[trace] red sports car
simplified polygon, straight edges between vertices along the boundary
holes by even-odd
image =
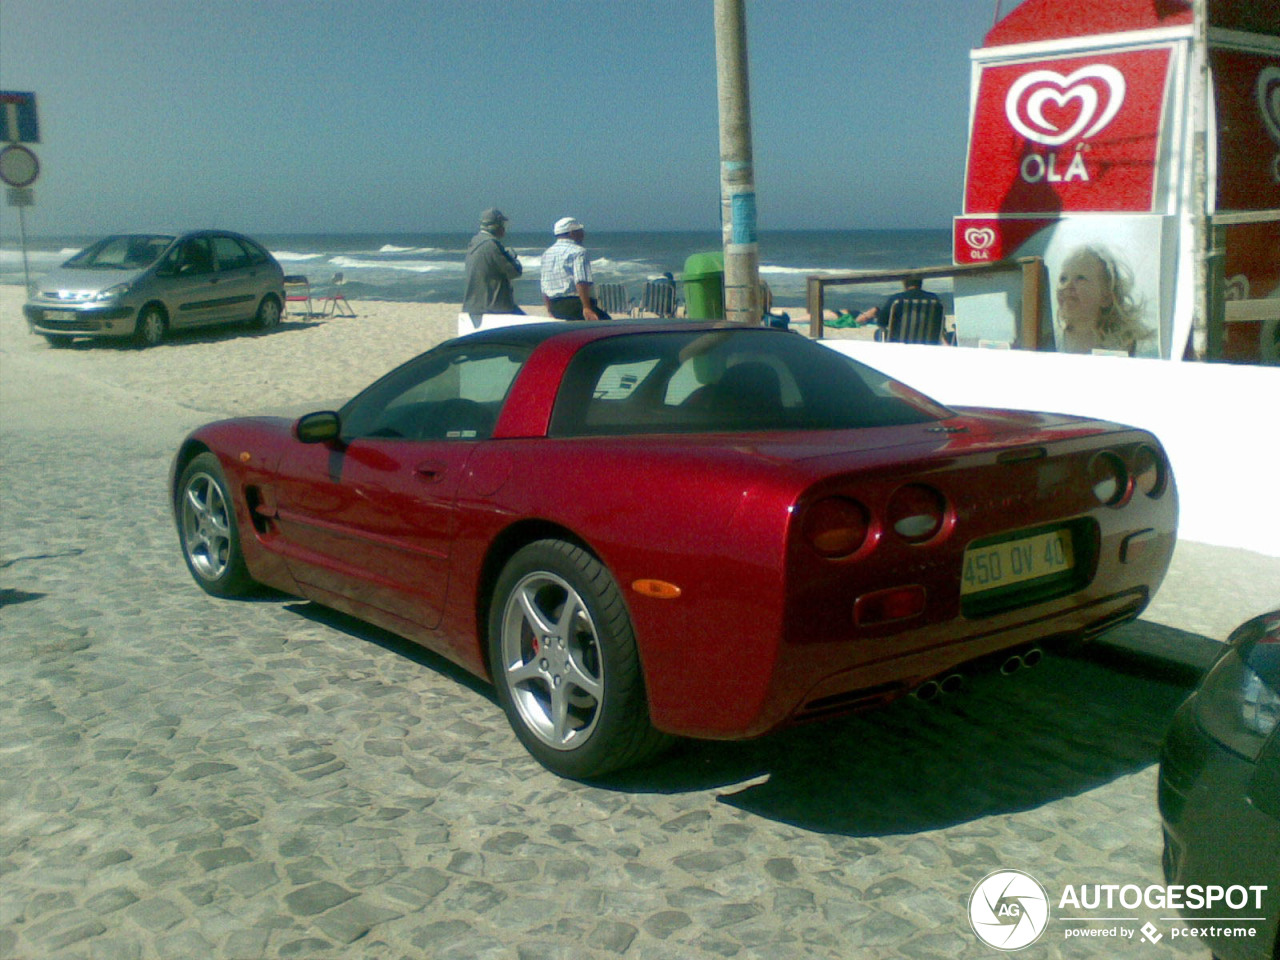
[[[1166,573],[1175,539],[1177,504],[1173,477],[1159,440],[1141,429],[1063,415],[945,407],[881,373],[794,333],[739,325],[537,323],[483,332],[444,343],[386,375],[341,408],[298,418],[244,418],[206,425],[184,440],[173,463],[173,503],[184,557],[198,585],[212,594],[232,597],[264,584],[355,615],[419,642],[491,681],[518,737],[541,763],[566,777],[589,778],[648,759],[675,736],[725,739],[754,737],[785,723],[863,709],[914,691],[934,692],[972,660],[1037,657],[1044,641],[1087,639],[1139,615]]]

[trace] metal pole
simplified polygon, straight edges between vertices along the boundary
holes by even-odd
[[[729,321],[760,324],[762,315],[750,111],[744,0],[714,0],[720,137],[722,228],[725,268],[725,316]]]
[[[1207,49],[1207,3],[1203,0],[1194,0],[1191,82],[1192,148],[1192,171],[1191,210],[1194,253],[1193,304],[1191,339],[1192,355],[1199,361],[1210,355],[1210,342],[1216,331],[1213,317],[1212,250],[1213,235],[1209,222],[1208,169],[1208,105],[1210,80]],[[1174,343],[1171,349],[1171,359],[1181,359],[1176,353],[1186,345]]]
[[[25,224],[25,207],[18,206],[23,257],[25,296],[31,298],[32,292],[28,260],[28,245]]]

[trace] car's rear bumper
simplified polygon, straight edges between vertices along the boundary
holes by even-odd
[[[1179,912],[1214,954],[1224,960],[1272,960],[1280,923],[1280,891],[1276,878],[1276,863],[1280,861],[1280,821],[1259,812],[1249,798],[1250,785],[1257,767],[1207,736],[1196,722],[1194,697],[1177,712],[1162,748],[1158,795],[1164,835],[1163,869],[1167,883],[1186,886],[1265,886],[1260,910],[1252,898],[1245,909],[1232,910],[1219,903],[1202,910],[1183,909]],[[1253,936],[1232,935],[1236,929],[1253,929]]]
[[[32,333],[50,336],[62,335],[84,337],[128,337],[136,331],[136,309],[130,306],[117,306],[96,308],[76,308],[27,304],[23,310]]]

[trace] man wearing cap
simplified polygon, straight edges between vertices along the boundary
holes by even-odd
[[[515,304],[511,281],[521,276],[523,269],[517,257],[502,244],[508,218],[498,209],[491,208],[482,212],[480,219],[480,230],[470,242],[465,259],[466,286],[462,311],[470,315],[474,324],[478,327],[484,314],[521,314],[525,313]]]
[[[594,321],[611,319],[592,296],[593,284],[590,263],[582,243],[585,233],[583,225],[573,217],[563,217],[552,228],[557,241],[544,252],[541,261],[541,286],[545,304],[551,316],[561,319]]]

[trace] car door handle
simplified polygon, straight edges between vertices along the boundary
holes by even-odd
[[[426,482],[440,482],[444,477],[447,467],[446,463],[435,461],[425,461],[415,466],[414,471],[419,478]]]

